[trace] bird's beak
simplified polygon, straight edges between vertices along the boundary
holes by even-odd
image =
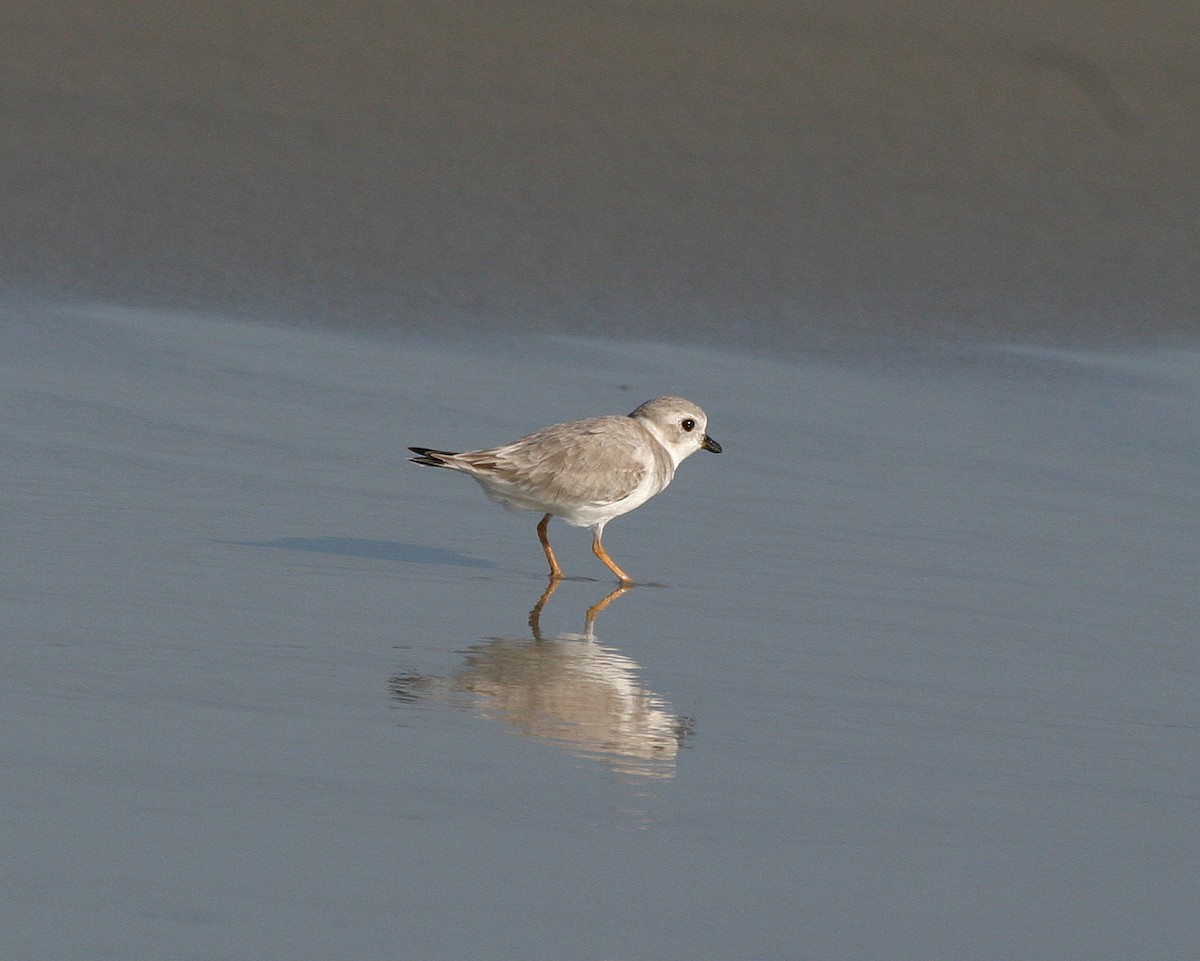
[[[714,453],[722,453],[722,446],[709,436],[705,434],[701,447],[705,450]]]

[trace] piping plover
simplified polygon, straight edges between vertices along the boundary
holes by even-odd
[[[609,520],[635,509],[669,485],[680,462],[699,450],[721,453],[722,447],[706,434],[707,416],[698,406],[682,398],[669,396],[647,401],[627,416],[613,415],[584,419],[548,426],[508,444],[489,449],[458,453],[412,446],[413,463],[452,469],[465,473],[478,482],[490,498],[508,509],[544,512],[536,530],[549,564],[552,581],[564,577],[547,537],[547,524],[554,515],[574,526],[589,527],[593,533],[592,551],[623,584],[633,584],[633,579],[614,562],[602,545],[602,532]]]

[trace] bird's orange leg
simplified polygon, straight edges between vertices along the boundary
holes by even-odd
[[[592,549],[594,554],[616,575],[622,585],[631,586],[635,583],[631,577],[618,566],[608,554],[603,545],[599,533],[594,533]]]
[[[555,580],[562,579],[564,575],[557,561],[547,535],[547,527],[552,515],[547,512],[537,526],[538,535],[550,567],[550,579]]]

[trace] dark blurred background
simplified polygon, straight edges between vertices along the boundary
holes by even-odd
[[[983,4],[919,0],[801,4],[778,2],[408,2],[180,3],[10,0],[1,9],[0,281],[11,289],[166,307],[211,308],[236,315],[419,327],[501,325],[520,329],[730,338],[759,347],[829,336],[912,332],[1061,339],[1195,332],[1200,323],[1200,7],[1192,0]]]

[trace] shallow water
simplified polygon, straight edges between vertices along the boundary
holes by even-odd
[[[0,954],[25,958],[229,957],[665,959],[1185,958],[1199,940],[1196,595],[1200,349],[1193,343],[1118,352],[922,345],[821,359],[578,338],[530,338],[476,344],[281,328],[82,304],[7,302],[1,360],[3,565],[6,896],[0,904]],[[550,533],[569,579],[536,610],[547,586],[532,515],[500,512],[468,480],[404,463],[408,444],[480,447],[559,419],[625,410],[667,391],[701,402],[725,454],[690,458],[669,490],[605,530],[608,549],[635,576],[659,584],[615,596],[588,627],[587,612],[614,590],[582,531],[555,523]]]
[[[0,11],[6,116],[15,135],[0,140],[0,618],[4,800],[0,956],[17,958],[586,959],[1184,959],[1200,944],[1197,659],[1200,157],[1193,148],[1199,31],[1187,5],[1023,3],[979,10],[897,0],[819,11],[763,2],[594,6],[275,4],[137,10],[70,1]],[[502,513],[466,479],[406,464],[408,445],[482,447],[563,419],[626,410],[663,392],[701,402],[726,453],[692,458],[667,492],[605,530],[608,550],[645,585],[618,596],[583,532],[555,523],[550,533],[569,579],[549,597],[532,515]]]

